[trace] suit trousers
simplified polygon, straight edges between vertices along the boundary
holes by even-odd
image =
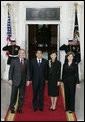
[[[75,93],[76,87],[75,83],[68,83],[70,84],[66,83],[68,84],[64,84],[65,96],[65,106],[67,110],[75,111]]]
[[[20,86],[13,86],[15,85],[12,86],[11,97],[10,106],[10,110],[14,110],[15,109],[14,106],[16,104],[18,91],[19,88],[19,95],[18,104],[18,108],[19,110],[22,109],[22,108],[24,101],[25,88],[25,84],[22,84],[21,82]]]
[[[45,84],[42,85],[40,82],[40,80],[36,85],[32,84],[33,88],[33,109],[37,109],[39,105],[40,110],[41,109],[43,109],[44,105],[44,90]],[[39,103],[38,100],[38,92],[39,94]]]

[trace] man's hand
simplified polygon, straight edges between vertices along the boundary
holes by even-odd
[[[79,90],[80,88],[80,84],[76,84],[76,86]]]
[[[9,80],[8,82],[11,87],[13,84],[12,80]]]
[[[31,82],[29,81],[27,81],[26,86],[28,87],[29,86]]]
[[[60,84],[59,80],[57,83],[57,86],[61,85]]]
[[[47,79],[45,82],[48,83]]]

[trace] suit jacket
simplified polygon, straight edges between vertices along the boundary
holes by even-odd
[[[51,80],[49,81],[54,82],[61,81],[60,77],[61,73],[61,65],[60,60],[59,62],[56,58],[56,61],[52,63],[52,61],[50,59],[48,65],[49,65],[48,68],[48,80]],[[51,62],[51,67],[50,65]]]
[[[9,80],[12,80],[13,81],[13,85],[18,86],[19,86],[21,82],[24,84],[26,83],[26,79],[28,82],[29,78],[29,64],[28,60],[24,58],[23,71],[21,68],[20,59],[18,58],[14,59],[11,61],[11,63],[9,71]]]
[[[37,83],[41,81],[42,83],[46,82],[44,81],[47,80],[47,60],[43,59],[42,58],[42,62],[40,66],[40,68],[37,61],[37,59],[33,59],[31,62],[31,63],[30,67],[31,65],[30,70],[30,81],[34,82],[32,83]]]
[[[79,79],[78,66],[74,61],[70,66],[68,66],[68,62],[66,63],[64,63],[63,67],[62,78],[62,82],[67,83],[79,84],[80,83]]]

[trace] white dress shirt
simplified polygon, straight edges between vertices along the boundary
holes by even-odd
[[[42,63],[42,57],[41,59],[37,58],[37,62],[40,63]]]
[[[19,58],[20,59],[20,63],[21,63],[21,59],[24,65],[24,57],[23,59]]]

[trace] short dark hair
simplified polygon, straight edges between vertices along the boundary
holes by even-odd
[[[50,52],[50,55],[54,54],[54,52],[57,56],[57,52],[58,51],[54,50]]]
[[[43,53],[42,48],[41,50],[40,48],[36,50],[36,54],[39,50],[40,51]]]

